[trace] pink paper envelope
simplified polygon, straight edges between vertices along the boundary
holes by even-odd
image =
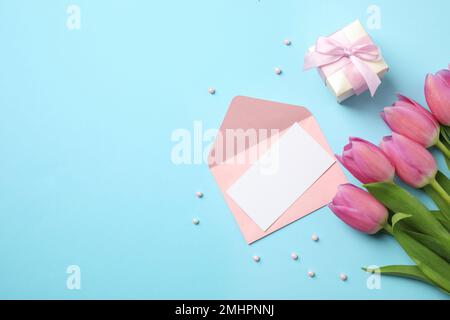
[[[237,161],[236,159],[248,159],[259,158],[265,153],[260,150],[270,150],[270,146],[290,128],[297,123],[309,134],[333,157],[333,153],[317,122],[309,110],[303,107],[239,96],[233,99],[215,142],[209,154],[209,167],[223,193],[225,199],[241,229],[246,241],[250,244],[329,204],[337,191],[338,186],[347,182],[345,175],[337,162],[332,165],[313,185],[294,202],[268,230],[264,231],[232,200],[227,191],[252,165],[255,161]],[[228,132],[254,132],[265,133],[256,136],[248,135],[246,139],[238,143],[232,135],[228,136]],[[233,147],[233,151],[229,153],[229,146]],[[260,152],[255,152],[256,148]]]

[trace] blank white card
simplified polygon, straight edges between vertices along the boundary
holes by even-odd
[[[266,231],[302,195],[337,161],[327,153],[297,122],[272,146],[270,151],[265,154],[257,161],[227,190],[228,194],[240,207],[262,230]]]

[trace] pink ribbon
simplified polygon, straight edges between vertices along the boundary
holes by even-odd
[[[341,63],[342,67],[346,68],[346,74],[355,91],[358,95],[366,90],[368,87],[373,98],[381,82],[378,76],[370,67],[366,62],[372,62],[379,61],[381,57],[379,49],[368,36],[359,39],[351,44],[345,44],[331,37],[326,38],[322,37],[317,40],[315,51],[306,54],[304,64],[304,69],[307,70],[313,68],[331,66],[337,63]]]

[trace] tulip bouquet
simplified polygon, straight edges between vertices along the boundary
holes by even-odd
[[[351,138],[342,155],[337,157],[346,169],[364,184],[366,191],[350,184],[340,186],[337,194],[329,207],[338,217],[352,227],[368,234],[374,234],[383,230],[394,237],[414,262],[415,265],[402,266],[398,265],[382,267],[377,270],[363,268],[366,271],[389,275],[412,278],[434,285],[450,295],[450,181],[444,173],[439,170],[437,162],[427,148],[436,147],[442,152],[449,167],[450,163],[450,70],[443,70],[434,75],[428,75],[425,84],[425,96],[431,112],[412,99],[399,95],[398,100],[391,106],[385,108],[381,115],[392,131],[392,135],[382,139],[379,147],[363,139]],[[439,210],[431,211],[424,204],[405,189],[394,182],[395,174],[411,187],[423,190],[435,203]],[[449,168],[443,168],[447,173]]]

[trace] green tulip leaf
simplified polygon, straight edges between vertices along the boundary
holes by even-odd
[[[448,194],[450,194],[450,180],[445,174],[440,171],[439,170],[436,176],[436,179],[437,181]]]
[[[435,203],[447,221],[450,221],[450,204],[445,200],[441,194],[434,189],[431,185],[426,185],[423,189],[427,194]],[[450,181],[445,174],[439,171],[436,176],[436,180],[443,189],[450,195]]]
[[[441,125],[441,136],[443,140],[442,142],[445,142],[450,145],[450,127]]]
[[[449,150],[450,150],[450,128],[448,127],[441,126],[441,130],[440,141],[443,145],[443,146]],[[447,166],[447,167],[450,171],[450,160],[448,157],[444,156]]]
[[[381,183],[367,184],[363,186],[377,199],[392,211],[395,212],[404,212],[415,216],[426,215],[429,213],[428,209],[417,199],[412,195],[408,192],[399,186],[394,183],[386,183]]]
[[[441,241],[450,245],[450,235],[437,219],[430,212],[421,201],[420,201],[407,191],[394,183],[384,183],[366,184],[364,187],[379,201],[392,211],[396,213],[400,212],[410,215],[410,223],[413,223],[419,232],[433,236]]]
[[[447,220],[449,216],[450,218],[450,206],[446,200],[430,185],[428,185],[423,188],[423,190],[433,201],[440,210]]]
[[[410,230],[405,230],[406,233],[413,238],[444,259],[448,262],[450,263],[450,246],[447,245],[432,237],[431,236],[414,231]]]
[[[403,221],[407,226],[405,230],[407,234],[427,247],[443,258],[448,262],[450,262],[450,247],[448,243],[442,242],[435,238],[426,234],[421,233],[413,230],[419,229],[414,219],[410,219],[412,216],[408,214],[400,213],[396,213],[392,218],[392,228],[395,229],[397,224]]]
[[[400,213],[395,214],[392,218],[392,228],[395,228],[397,224],[398,223],[403,220],[406,219],[408,219],[412,217],[412,215],[403,213],[400,212]]]
[[[439,287],[447,293],[450,294],[450,264],[441,257],[428,248],[409,234],[406,221],[413,218],[404,213],[398,213],[392,218],[396,222],[393,228],[393,232],[396,239],[410,257],[417,265],[421,272],[434,284]]]
[[[432,211],[433,214],[437,219],[447,230],[450,234],[450,221],[443,215],[441,211]]]
[[[434,285],[417,266],[410,265],[412,266],[394,265],[396,266],[389,266],[381,267],[376,269],[370,268],[363,268],[364,271],[371,273],[378,273],[382,275],[396,276],[413,279],[418,280],[424,282],[428,284]]]

